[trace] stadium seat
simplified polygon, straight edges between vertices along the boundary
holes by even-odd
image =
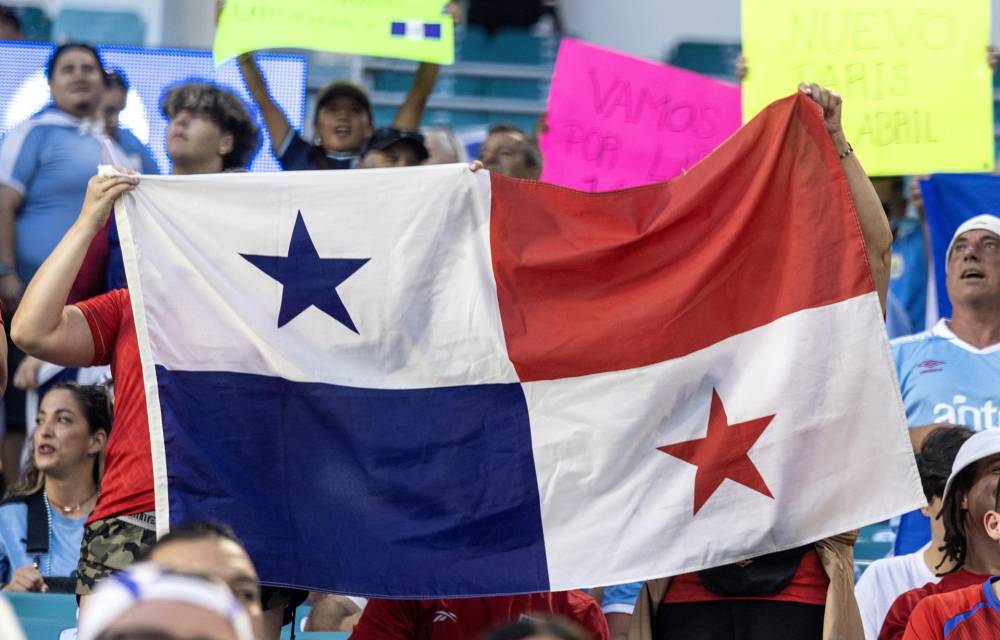
[[[76,614],[77,608],[76,599],[73,594],[47,594],[10,592],[5,594],[12,606],[25,632],[27,640],[52,640],[58,637],[62,630],[76,627]]]
[[[78,9],[63,9],[57,14],[53,27],[53,38],[56,42],[75,41],[82,41],[100,44],[139,45],[144,44],[145,26],[139,15],[128,12],[109,12]]]
[[[17,13],[21,23],[21,31],[26,39],[38,41],[50,41],[52,33],[52,22],[43,9],[36,7],[22,7],[17,9]]]
[[[391,71],[376,71],[374,74],[374,89],[380,91],[408,92],[412,84],[414,74]]]
[[[497,30],[487,44],[487,56],[490,62],[516,64],[530,64],[537,65],[543,63],[543,39],[530,33],[527,29],[517,28],[502,28]]]
[[[544,100],[547,96],[542,93],[543,82],[538,80],[511,78],[491,78],[485,81],[486,90],[483,94],[495,97],[512,98],[521,98],[535,101]]]
[[[462,75],[455,78],[454,88],[453,86],[454,95],[461,96],[478,96],[487,95],[487,79],[478,77]]]
[[[667,60],[669,64],[714,77],[736,81],[734,60],[742,49],[738,43],[687,42],[679,42]]]
[[[456,49],[456,56],[459,61],[470,61],[479,62],[486,61],[486,48],[487,36],[485,30],[480,27],[473,25],[468,25],[462,30],[461,34],[456,34],[458,41]]]

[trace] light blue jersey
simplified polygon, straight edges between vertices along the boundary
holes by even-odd
[[[0,184],[10,187],[22,195],[24,200],[16,218],[17,238],[17,269],[22,280],[27,283],[75,220],[82,205],[88,181],[95,174],[102,159],[103,124],[98,121],[80,120],[50,105],[12,129],[0,143]]]
[[[946,320],[942,319],[929,331],[893,340],[891,345],[909,427],[918,427],[936,423],[950,423],[964,425],[976,431],[1000,427],[1000,343],[984,349],[978,349],[958,338],[949,328]]]
[[[27,552],[25,544],[27,528],[27,506],[23,503],[13,502],[0,506],[0,583],[7,583],[19,567],[35,564],[43,576],[68,577],[76,571],[86,518],[72,519],[67,518],[55,510],[51,510],[52,524],[49,540],[49,554],[39,556],[32,556]]]

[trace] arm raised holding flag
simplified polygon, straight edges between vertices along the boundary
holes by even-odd
[[[79,217],[31,281],[11,326],[11,335],[14,342],[28,353],[45,361],[67,366],[79,367],[91,365],[94,358],[94,343],[86,320],[78,307],[66,304],[67,297],[92,240],[107,222],[114,202],[119,196],[138,185],[138,177],[120,175],[108,177],[98,175],[91,178]]]
[[[871,182],[846,138],[841,122],[842,100],[839,94],[815,84],[800,84],[799,90],[810,97],[822,108],[824,121],[842,165],[856,210],[868,253],[872,274],[884,314],[885,310],[891,262],[892,234],[880,200]]]

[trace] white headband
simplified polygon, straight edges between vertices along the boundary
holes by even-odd
[[[94,640],[112,624],[139,603],[154,601],[183,602],[217,613],[228,621],[234,630],[237,640],[255,640],[248,615],[229,589],[223,585],[213,583],[197,577],[166,573],[157,565],[150,563],[139,563],[120,573],[112,575],[99,584],[80,621],[78,631],[78,640]]]

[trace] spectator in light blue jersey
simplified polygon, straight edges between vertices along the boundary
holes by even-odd
[[[946,287],[953,309],[953,318],[942,320],[926,331],[891,342],[912,441],[917,448],[933,423],[961,424],[977,432],[1000,427],[1000,218],[984,214],[966,221],[955,233],[946,254]]]
[[[25,285],[74,221],[82,204],[88,181],[101,161],[102,139],[106,139],[103,123],[96,115],[105,89],[102,61],[95,49],[84,44],[65,44],[56,49],[46,68],[53,102],[10,131],[0,144],[0,300],[12,310],[18,301]]]

